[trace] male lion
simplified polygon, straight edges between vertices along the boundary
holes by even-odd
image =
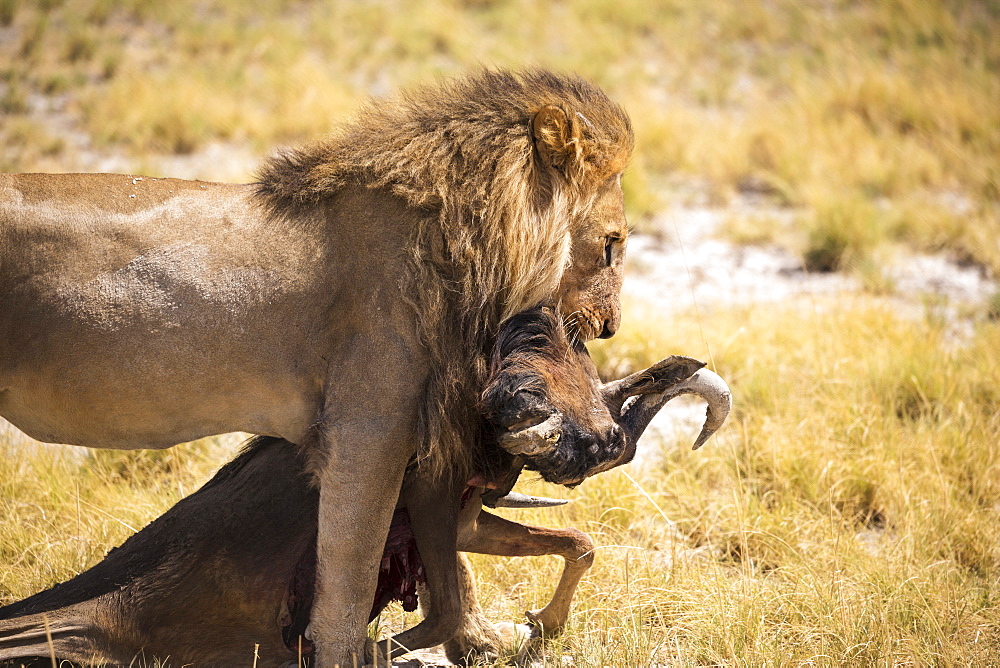
[[[471,427],[492,344],[501,320],[538,303],[552,300],[580,340],[612,335],[619,321],[619,295],[626,234],[620,178],[634,138],[626,113],[589,82],[547,72],[490,71],[370,104],[325,142],[279,155],[265,164],[255,185],[234,185],[112,175],[0,175],[0,414],[39,440],[109,448],[160,448],[220,432],[243,431],[283,438],[303,448],[320,489],[317,585],[311,625],[319,666],[350,665],[365,651],[365,628],[378,562],[407,462],[419,454],[426,469],[460,475],[476,468]]]

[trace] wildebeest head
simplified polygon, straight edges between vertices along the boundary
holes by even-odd
[[[512,317],[502,325],[494,351],[491,377],[482,397],[482,411],[489,422],[497,429],[500,445],[509,453],[524,458],[526,467],[537,471],[549,482],[573,486],[592,475],[632,461],[638,440],[656,412],[670,399],[688,392],[702,397],[709,403],[706,421],[694,447],[698,447],[724,423],[732,403],[729,390],[724,381],[698,361],[687,357],[673,356],[618,381],[603,384],[584,345],[570,339],[552,309],[540,306]]]

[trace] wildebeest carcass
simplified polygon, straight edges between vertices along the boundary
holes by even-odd
[[[82,663],[128,664],[140,653],[180,664],[227,665],[251,663],[257,646],[257,666],[276,665],[310,657],[313,648],[307,633],[314,592],[318,497],[302,453],[291,442],[259,436],[206,484],[79,576],[0,610],[0,661],[55,657]],[[412,608],[419,584],[426,584],[424,622],[392,639],[389,655],[445,642],[452,661],[498,649],[499,634],[478,609],[465,563],[456,557],[456,550],[511,556],[560,554],[567,564],[550,604],[528,616],[535,629],[556,632],[565,624],[575,586],[593,560],[591,539],[575,529],[545,529],[511,522],[482,509],[504,499],[524,465],[555,481],[570,484],[631,459],[638,436],[660,405],[681,392],[695,392],[709,399],[708,433],[721,425],[729,406],[726,387],[691,358],[672,357],[624,380],[601,385],[584,348],[573,346],[550,311],[540,308],[512,318],[499,335],[491,382],[483,397],[483,439],[499,442],[491,470],[470,481],[444,481],[422,477],[418,463],[407,475],[385,549],[371,618],[393,598]]]

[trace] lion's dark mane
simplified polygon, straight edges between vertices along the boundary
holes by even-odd
[[[360,185],[401,197],[423,215],[409,238],[400,241],[409,247],[410,268],[402,287],[411,302],[433,367],[421,420],[423,451],[436,471],[472,469],[479,420],[475,405],[488,370],[489,357],[501,320],[554,297],[570,257],[570,232],[590,208],[599,182],[623,170],[631,154],[633,135],[628,116],[603,91],[582,79],[541,70],[518,72],[487,70],[471,76],[405,92],[396,97],[369,102],[352,121],[335,130],[329,139],[303,148],[283,151],[267,161],[257,175],[256,198],[277,218],[314,224],[324,203],[347,185]],[[535,113],[545,105],[556,105],[581,122],[580,163],[560,178],[538,164],[531,123]]]

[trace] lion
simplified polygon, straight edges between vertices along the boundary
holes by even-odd
[[[415,457],[426,470],[455,477],[475,469],[479,456],[468,433],[500,321],[538,303],[551,302],[580,341],[613,335],[620,319],[619,296],[627,234],[621,180],[635,141],[628,115],[599,88],[579,78],[542,71],[489,70],[368,103],[355,118],[315,145],[280,153],[265,163],[254,184],[227,184],[108,174],[0,175],[0,414],[35,439],[109,449],[162,448],[216,433],[243,431],[285,439],[304,451],[319,491],[316,589],[310,630],[319,666],[350,665],[366,651],[365,623],[381,552],[405,469]]]

